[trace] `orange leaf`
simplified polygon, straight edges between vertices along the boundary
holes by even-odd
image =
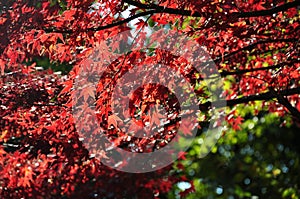
[[[118,116],[114,115],[110,115],[109,117],[108,115],[108,128],[112,125],[115,127],[113,128],[117,128],[117,121],[122,122],[122,121]]]

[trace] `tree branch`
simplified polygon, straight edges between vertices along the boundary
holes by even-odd
[[[224,71],[220,72],[221,77],[224,77],[230,75],[240,75],[250,72],[260,71],[263,70],[267,70],[280,68],[286,65],[291,65],[295,63],[297,63],[300,61],[296,59],[292,59],[292,60],[284,62],[274,65],[266,67],[256,68],[242,70],[230,71]]]
[[[89,28],[84,31],[98,31],[107,29],[115,27],[129,22],[135,19],[140,17],[145,16],[156,13],[158,13],[154,10],[150,10],[148,11],[142,12],[127,18],[123,20],[119,21],[109,24],[106,25],[93,28]],[[51,32],[62,33],[66,33],[70,34],[75,32],[72,30],[59,30],[51,28],[47,28],[49,29],[44,29],[47,33]]]
[[[300,94],[300,87],[297,87],[297,88],[282,90],[275,93],[272,91],[268,91],[268,92],[255,95],[246,96],[235,99],[229,100],[221,100],[213,102],[208,102],[199,105],[199,109],[203,111],[206,110],[208,110],[212,105],[213,103],[217,108],[221,108],[225,106],[226,106],[230,107],[239,104],[246,103],[254,101],[270,100],[278,97],[278,95],[283,96],[287,96],[296,94]]]
[[[245,47],[239,49],[233,52],[226,54],[222,57],[221,56],[215,59],[214,62],[217,62],[223,59],[224,58],[226,58],[238,53],[242,51],[249,50],[250,50],[257,46],[257,45],[269,43],[282,42],[296,42],[299,40],[295,38],[288,38],[286,39],[269,39],[256,42]]]
[[[124,0],[122,1],[126,3],[137,7],[143,9],[154,9],[155,11],[160,12],[171,14],[176,14],[184,16],[202,17],[205,13],[193,12],[189,10],[183,10],[165,7],[153,4],[145,4],[131,0]],[[296,7],[300,5],[300,1],[296,0],[296,1],[291,2],[266,10],[247,12],[241,12],[231,13],[233,18],[245,18],[263,16],[269,16],[275,13],[276,13],[287,10],[291,8]]]
[[[275,7],[268,10],[264,10],[251,12],[243,12],[238,14],[238,18],[258,17],[259,16],[270,16],[275,13],[282,12],[280,11],[285,11],[291,8],[300,6],[300,2],[299,0],[295,0],[295,1],[284,4],[280,6]]]
[[[129,17],[123,20],[102,26],[91,28],[86,29],[85,31],[98,31],[107,29],[121,25],[129,22],[135,19],[140,17],[150,15],[148,14],[162,13],[175,14],[183,16],[187,16],[202,17],[205,13],[193,12],[189,10],[183,10],[171,8],[165,8],[165,7],[152,4],[145,4],[131,0],[123,0],[123,2],[124,2],[142,9],[150,9],[152,10],[145,11]],[[254,17],[261,16],[265,16],[273,14],[277,12],[284,11],[290,8],[292,8],[300,5],[300,1],[294,1],[268,10],[258,11],[249,12],[231,13],[232,16],[229,16],[230,19],[241,18]],[[72,30],[58,30],[54,28],[49,28],[47,29],[43,29],[47,32],[68,33],[70,34],[75,32]]]
[[[279,103],[286,107],[295,118],[300,119],[300,113],[296,108],[292,106],[288,100],[284,97],[283,97],[282,93],[280,93],[276,92],[273,88],[269,88],[269,89],[272,94],[272,95],[276,96],[277,99]]]

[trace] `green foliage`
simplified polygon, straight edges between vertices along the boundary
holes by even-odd
[[[196,142],[190,150],[185,160],[180,162],[186,169],[180,170],[180,174],[186,174],[194,183],[196,191],[185,198],[189,199],[210,198],[224,198],[228,199],[241,198],[287,198],[294,199],[299,198],[300,194],[299,189],[299,173],[300,149],[299,143],[300,139],[297,126],[293,125],[286,127],[279,127],[285,118],[280,118],[274,114],[266,114],[262,112],[256,116],[252,115],[246,116],[246,119],[241,126],[241,130],[237,131],[230,129],[227,130],[225,135],[221,138],[208,156],[202,159],[197,156],[200,152],[200,145]],[[169,193],[169,198],[180,198],[179,193],[181,188],[175,187],[172,193]],[[244,115],[250,114],[252,110],[244,109]]]
[[[35,57],[37,58],[33,58],[29,63],[28,61],[27,65],[30,65],[35,62],[37,67],[41,67],[45,70],[50,69],[54,71],[55,72],[61,72],[63,74],[68,74],[71,70],[73,66],[73,65],[66,63],[52,62],[46,57]]]

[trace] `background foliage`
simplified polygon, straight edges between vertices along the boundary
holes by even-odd
[[[253,198],[277,198],[296,199],[300,197],[299,155],[300,81],[299,37],[300,1],[280,0],[263,1],[259,0],[193,0],[187,1],[175,0],[40,0],[0,1],[0,198],[137,198]],[[117,63],[113,66],[119,71],[111,70],[104,81],[109,80],[115,81],[120,72],[128,70],[136,59],[144,63],[165,54],[154,50],[147,54],[140,53],[137,45],[147,43],[147,34],[157,34],[162,28],[179,32],[202,45],[214,61],[224,82],[224,91],[222,95],[226,100],[226,121],[222,136],[209,155],[204,158],[199,157],[203,133],[210,120],[209,113],[213,106],[206,88],[200,83],[201,75],[188,71],[187,64],[164,55],[160,58],[179,67],[188,74],[189,80],[194,81],[195,92],[204,99],[198,104],[205,120],[199,122],[199,133],[192,146],[178,161],[168,167],[151,173],[139,174],[124,173],[106,167],[83,146],[79,133],[75,127],[72,106],[73,85],[84,62],[98,44],[126,30],[132,30],[124,42],[132,41],[138,53],[128,56],[128,62]],[[104,109],[101,116],[101,125],[108,129],[113,136],[120,132],[115,122],[108,121],[110,110],[98,99],[98,109]],[[120,143],[128,147],[126,132],[120,138]],[[79,99],[84,101],[94,97],[91,93],[87,93]],[[164,35],[159,33],[158,41],[164,41]],[[143,35],[139,41],[135,41],[136,35]],[[137,141],[133,141],[137,146],[144,147]],[[83,107],[86,113],[92,110]],[[158,91],[152,88],[146,91]]]

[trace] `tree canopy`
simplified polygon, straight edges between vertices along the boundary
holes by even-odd
[[[257,0],[192,0],[188,1],[168,0],[15,0],[0,1],[0,198],[219,198],[299,198],[299,146],[300,104],[299,11],[300,1],[280,0],[261,1]],[[215,132],[217,136],[208,138],[204,136]],[[175,153],[176,146],[180,149]]]

